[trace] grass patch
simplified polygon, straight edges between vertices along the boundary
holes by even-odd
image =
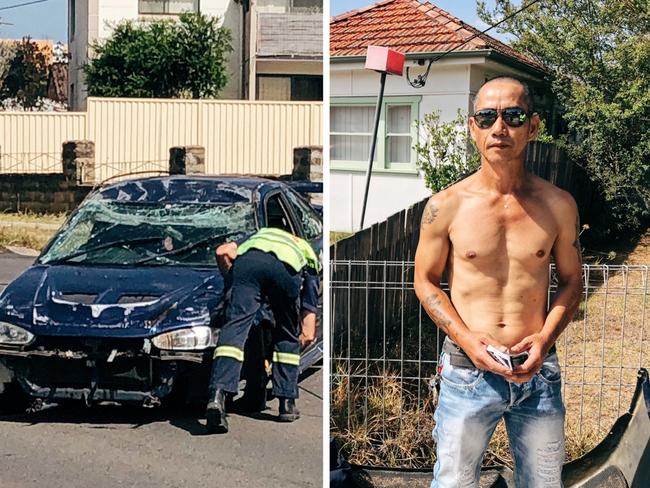
[[[24,213],[0,213],[0,221],[6,222],[44,224],[53,224],[62,225],[68,214],[64,213],[46,214],[38,214],[30,212],[26,212]]]
[[[22,213],[0,213],[0,247],[11,246],[25,247],[39,251],[43,248],[64,222],[67,217],[66,213],[48,214]]]
[[[396,374],[388,373],[377,378],[366,379],[359,374],[348,375],[344,368],[339,365],[331,383],[331,432],[352,463],[368,466],[379,466],[393,468],[431,468],[435,462],[435,445],[430,435],[435,425],[433,419],[434,407],[431,396],[422,391],[420,398],[411,390],[403,388],[403,384]],[[566,442],[566,462],[579,458],[598,444],[600,438],[595,431],[579,431],[577,423],[567,421],[565,430]],[[484,466],[499,464],[514,468],[504,422],[500,420],[483,459]]]
[[[54,230],[34,229],[22,229],[10,227],[4,227],[0,226],[0,247],[13,246],[24,247],[39,251],[45,246],[54,233]]]

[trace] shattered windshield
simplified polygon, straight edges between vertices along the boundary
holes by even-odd
[[[226,241],[235,240],[255,231],[256,223],[253,205],[249,202],[221,204],[215,203],[150,203],[107,200],[89,200],[78,211],[57,236],[45,254],[40,257],[39,262],[44,264],[58,262],[95,264],[144,265],[177,265],[198,266],[215,264],[214,247]]]

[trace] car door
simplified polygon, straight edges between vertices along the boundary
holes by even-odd
[[[311,244],[318,256],[322,256],[323,236],[323,228],[321,219],[317,212],[298,194],[291,189],[287,189],[284,195],[289,204],[289,208],[292,212],[301,232],[300,236]]]

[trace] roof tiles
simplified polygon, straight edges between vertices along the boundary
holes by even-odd
[[[417,0],[385,0],[370,6],[344,13],[330,20],[330,57],[365,56],[368,45],[379,45],[391,48],[406,54],[416,53],[444,52],[452,49],[469,52],[480,50],[492,50],[538,69],[545,69],[540,64],[487,34],[481,34],[479,30],[455,17],[431,3],[421,3]]]

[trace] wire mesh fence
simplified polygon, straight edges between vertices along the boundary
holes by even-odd
[[[413,262],[336,260],[331,262],[331,427],[334,434],[343,436],[354,459],[354,450],[363,451],[356,461],[410,467],[427,464],[433,457],[430,434],[434,408],[427,385],[437,369],[439,352],[444,336],[424,312],[413,290]],[[617,418],[629,408],[639,367],[648,367],[650,355],[650,325],[646,319],[648,295],[648,266],[583,265],[584,297],[576,316],[558,340],[557,347],[563,374],[563,396],[566,407],[567,448],[575,447],[568,457],[572,458],[594,447],[607,433]],[[549,303],[557,288],[554,269],[550,266]]]

